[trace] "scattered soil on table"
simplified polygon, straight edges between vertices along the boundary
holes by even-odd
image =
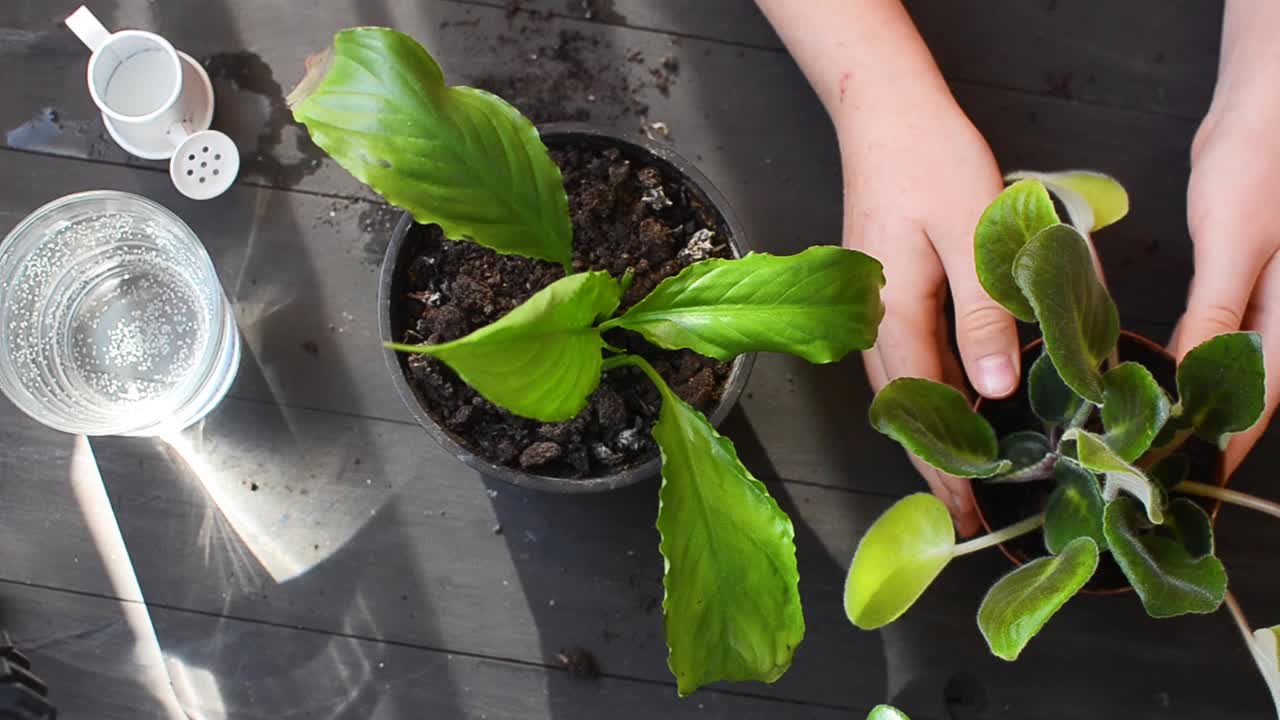
[[[1055,485],[1048,481],[1013,484],[991,484],[975,478],[973,485],[976,500],[992,529],[1000,529],[1043,511]],[[1025,382],[1011,398],[997,401],[984,400],[978,410],[990,421],[999,437],[1021,430],[1040,430],[1043,424],[1030,409]],[[1176,397],[1176,367],[1172,359],[1127,335],[1121,335],[1118,354],[1122,361],[1136,361],[1148,369],[1160,385]],[[1220,453],[1213,446],[1193,437],[1184,447],[1191,459],[1190,477],[1206,482],[1215,482]],[[1127,580],[1109,552],[1103,552],[1095,575],[1086,586],[1086,590],[1105,591],[1129,587]],[[1003,544],[1022,563],[1047,554],[1042,532],[1036,531]],[[1042,351],[1039,343],[1023,353],[1023,378]],[[1193,498],[1208,512],[1214,511],[1212,501]],[[1086,428],[1097,433],[1103,429],[1098,425]],[[1099,423],[1096,414],[1091,423]]]
[[[574,270],[607,270],[617,278],[632,268],[635,280],[623,299],[624,310],[662,281],[701,258],[730,256],[723,219],[662,160],[593,143],[552,149],[552,157],[562,170],[574,228]],[[583,412],[568,422],[547,423],[516,417],[482,398],[444,364],[423,355],[402,355],[411,386],[429,413],[464,446],[495,463],[544,475],[570,478],[599,477],[641,464],[657,455],[650,433],[661,406],[658,391],[634,368],[607,372]],[[398,275],[399,301],[393,301],[393,331],[397,339],[410,343],[451,341],[498,319],[538,291],[565,275],[562,268],[552,263],[496,253],[473,243],[446,241],[437,226],[414,226],[405,242]],[[681,397],[704,412],[711,410],[720,397],[731,366],[688,351],[661,351],[631,332],[613,331],[606,337],[611,344],[647,358]]]
[[[560,651],[557,655],[557,659],[563,667],[573,674],[582,677],[592,679],[599,677],[600,673],[597,661],[591,652],[579,647],[575,647]]]

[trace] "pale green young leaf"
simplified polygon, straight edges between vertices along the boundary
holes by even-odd
[[[1073,225],[1083,233],[1094,232],[1123,218],[1129,211],[1129,200],[1126,189],[1115,179],[1099,172],[1081,170],[1048,173],[1023,171],[1007,174],[1007,180],[1039,179],[1062,202],[1067,211]]]
[[[1083,587],[1096,570],[1099,558],[1098,545],[1089,537],[1078,537],[1067,544],[1059,555],[1038,558],[1007,574],[993,585],[984,598],[978,612],[978,624],[993,654],[1007,661],[1015,660],[1028,643],[1060,608]]]
[[[1251,649],[1264,676],[1278,714],[1280,716],[1280,626],[1259,629],[1254,632],[1254,638]]]
[[[1189,498],[1182,497],[1171,500],[1166,509],[1164,523],[1155,529],[1156,533],[1174,540],[1184,547],[1192,559],[1197,559],[1214,554],[1214,542],[1211,519],[1199,504]]]
[[[1122,459],[1098,436],[1083,430],[1073,429],[1064,434],[1064,440],[1076,441],[1077,456],[1081,466],[1104,475],[1103,498],[1110,503],[1123,491],[1138,499],[1142,504],[1151,523],[1159,525],[1164,519],[1163,511],[1166,500],[1166,494],[1160,485],[1149,480],[1142,470]]]
[[[1107,545],[1103,529],[1103,514],[1105,505],[1098,480],[1093,473],[1069,458],[1058,458],[1054,468],[1056,485],[1047,502],[1045,510],[1044,538],[1046,547],[1051,553],[1058,554],[1072,541],[1081,537],[1091,538],[1100,550],[1105,550]]]
[[[1008,471],[1013,464],[998,458],[998,444],[994,430],[984,418],[973,410],[960,392],[950,386],[918,378],[899,378],[889,383],[874,398],[869,413],[871,426],[900,443],[911,453],[932,466],[958,477],[988,477]]]
[[[889,705],[879,705],[873,708],[866,720],[910,720],[906,714],[899,710]]]
[[[1053,203],[1044,186],[1039,180],[1023,180],[1010,185],[985,209],[975,230],[974,250],[976,274],[989,295],[1021,321],[1035,322],[1034,312],[1014,280],[1012,269],[1015,257],[1027,242],[1042,230],[1059,222]]]
[[[1136,362],[1125,362],[1111,369],[1103,375],[1104,399],[1101,414],[1107,444],[1125,461],[1134,462],[1147,451],[1169,417],[1170,405],[1165,393],[1148,370]]]
[[[844,596],[845,611],[851,622],[859,628],[870,630],[889,624],[903,614],[918,598],[950,561],[956,543],[951,517],[944,504],[932,495],[918,492],[899,500],[875,521],[858,544],[846,581]]]
[[[1115,348],[1119,337],[1118,312],[1106,289],[1099,280],[1087,241],[1068,225],[1054,225],[1042,231],[1026,244],[1015,260],[1014,275],[1017,284],[1033,308],[1040,323],[1046,350],[1063,381],[1078,395],[1098,405],[1103,403],[1103,385],[1099,365]]]
[[[874,345],[884,308],[879,295],[885,280],[880,262],[860,252],[829,246],[815,246],[793,256],[753,253],[739,259],[712,259],[692,265],[662,283],[622,315],[605,324],[605,329],[617,326],[638,332],[651,342],[666,349],[691,349],[701,354],[727,361],[743,353],[764,351],[790,353],[816,363],[834,362],[854,350],[864,350]]]
[[[1042,420],[1059,425],[1066,425],[1072,421],[1085,402],[1083,398],[1076,394],[1061,378],[1051,359],[1047,353],[1042,353],[1032,365],[1027,379],[1029,399],[1033,412]]]
[[[1104,516],[1104,530],[1114,558],[1137,593],[1149,615],[1159,618],[1191,613],[1208,613],[1217,610],[1225,597],[1227,578],[1223,564],[1213,555],[1194,558],[1180,542],[1151,532],[1145,522],[1140,504],[1131,497],[1121,496],[1108,503]]]
[[[603,341],[600,332],[593,326],[598,316],[611,314],[620,302],[620,286],[607,272],[597,271],[570,275],[548,286],[498,320],[459,339],[435,345],[389,345],[396,350],[429,355],[447,364],[460,378],[487,399],[517,415],[548,422],[566,421],[579,413],[600,381]]]
[[[1219,335],[1194,348],[1185,355],[1177,370],[1179,403],[1175,410],[1175,419],[1170,423],[1178,429],[1191,429],[1199,438],[1223,447],[1231,434],[1247,430],[1259,420],[1265,405],[1265,372],[1260,334],[1249,332],[1238,332]]]
[[[655,374],[651,374],[663,397],[660,417],[652,432],[662,454],[662,481],[657,525],[661,538],[660,549],[666,561],[664,608],[670,667],[682,696],[718,680],[773,682],[787,670],[804,633],[792,523],[765,488],[741,463],[731,441],[718,434],[703,415],[676,396]]]
[[[549,260],[569,268],[572,252],[572,231],[562,178],[533,124],[512,106],[493,94],[471,88],[446,86],[441,69],[427,51],[410,36],[385,28],[363,27],[339,31],[328,54],[308,64],[308,76],[287,98],[295,119],[306,126],[313,141],[350,172],[395,205],[409,211],[419,223],[438,223],[450,239],[473,241],[499,252]]]

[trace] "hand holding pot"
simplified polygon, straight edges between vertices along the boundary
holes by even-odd
[[[1280,137],[1275,130],[1280,121],[1280,93],[1273,80],[1280,71],[1280,53],[1274,43],[1275,30],[1280,29],[1280,7],[1274,3],[1227,2],[1224,20],[1222,56],[1213,102],[1194,139],[1191,152],[1192,170],[1188,192],[1188,222],[1194,245],[1195,273],[1185,311],[1169,345],[1179,361],[1188,351],[1217,334],[1244,329],[1262,333],[1267,377],[1280,377],[1280,236],[1275,229],[1274,192],[1280,185]],[[1280,383],[1266,383],[1266,409],[1261,422],[1232,439],[1224,457],[1226,473],[1231,474],[1263,434],[1280,399]]]
[[[857,3],[823,0],[800,3],[758,0],[829,110],[839,138],[844,179],[844,246],[865,251],[884,263],[886,313],[875,348],[863,355],[868,375],[876,391],[897,377],[910,376],[945,381],[963,389],[965,374],[982,395],[993,398],[1009,396],[1019,385],[1019,350],[1014,320],[982,288],[974,272],[972,231],[984,209],[1004,187],[999,169],[985,141],[956,104],[929,53],[898,0]],[[915,464],[934,492],[948,506],[962,535],[972,534],[978,527],[969,481],[948,477],[919,462]],[[960,362],[950,346],[943,308],[949,286],[953,298]]]

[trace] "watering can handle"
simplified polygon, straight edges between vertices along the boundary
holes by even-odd
[[[81,6],[63,21],[68,27],[92,52],[96,52],[106,41],[111,34],[86,6]]]

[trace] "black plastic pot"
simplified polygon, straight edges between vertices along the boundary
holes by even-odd
[[[469,450],[452,433],[435,421],[409,383],[407,358],[401,353],[384,348],[384,357],[394,385],[412,415],[431,437],[462,462],[485,475],[517,485],[551,492],[568,493],[600,492],[615,489],[656,477],[661,469],[659,457],[605,476],[573,479],[538,475],[494,463]],[[749,250],[742,227],[725,199],[697,169],[669,148],[640,139],[625,138],[587,125],[572,123],[557,123],[539,127],[544,142],[551,148],[573,144],[593,144],[618,148],[625,156],[639,158],[682,178],[690,191],[718,213],[720,222],[717,234],[726,238],[735,257],[745,255]],[[402,294],[401,282],[405,274],[400,250],[414,222],[410,213],[404,213],[394,230],[380,272],[378,305],[380,338],[384,342],[399,341],[393,330],[392,300]],[[718,425],[737,401],[744,388],[754,361],[754,355],[743,355],[734,360],[721,400],[708,416],[713,425]]]
[[[974,479],[973,486],[978,516],[986,533],[1006,526],[1042,510],[1050,490],[1046,483],[1008,484],[990,484]],[[1124,331],[1119,339],[1118,353],[1121,360],[1136,360],[1147,368],[1161,386],[1171,393],[1176,393],[1176,361],[1164,347],[1138,334]],[[1020,430],[1036,429],[1040,424],[1030,409],[1025,382],[1015,394],[1003,400],[993,401],[979,398],[974,408],[990,421],[1000,436]],[[1222,454],[1217,448],[1193,437],[1184,447],[1191,460],[1191,477],[1220,486],[1226,485]],[[1128,592],[1132,589],[1109,554],[1105,554],[1093,579],[1085,587],[1084,594],[1108,595]],[[1041,533],[1035,532],[1002,544],[998,547],[1016,567],[1048,553],[1043,546]],[[1022,353],[1023,379],[1027,376],[1031,365],[1041,354],[1043,341],[1038,339],[1024,347]],[[1190,498],[1201,504],[1215,523],[1221,501],[1204,498]]]

